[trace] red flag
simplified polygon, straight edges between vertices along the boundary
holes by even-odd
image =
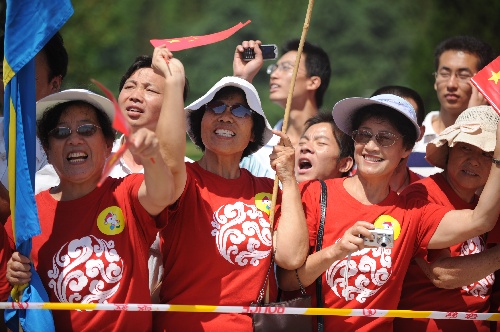
[[[100,87],[108,98],[113,102],[115,110],[114,117],[112,123],[113,128],[122,133],[127,137],[129,136],[130,132],[130,127],[121,111],[119,106],[114,96],[109,89],[108,89],[102,84],[95,79],[91,79],[91,81]]]
[[[472,77],[471,81],[488,101],[493,108],[500,114],[500,55],[476,74]]]
[[[113,102],[115,112],[112,124],[113,128],[124,134],[125,137],[128,138],[131,132],[130,127],[123,114],[116,100],[110,90],[106,88],[103,84],[94,79],[90,80],[100,87],[108,98]],[[100,187],[109,174],[113,168],[119,161],[121,157],[128,148],[129,144],[129,140],[126,139],[126,141],[120,148],[120,149],[110,156],[107,161],[100,179],[97,186]]]
[[[102,184],[106,179],[115,165],[118,163],[121,157],[128,148],[129,146],[129,140],[126,140],[116,152],[109,157],[106,163],[102,174],[97,186],[100,187]]]
[[[223,40],[229,37],[242,28],[251,22],[249,19],[246,23],[240,23],[226,30],[211,34],[202,36],[195,36],[176,38],[159,40],[155,39],[150,40],[151,44],[155,47],[166,45],[169,50],[173,52],[210,44],[218,42]]]

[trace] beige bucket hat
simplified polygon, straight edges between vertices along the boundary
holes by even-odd
[[[500,120],[500,115],[490,106],[479,106],[469,108],[460,114],[455,123],[443,130],[439,136],[427,144],[426,151],[426,158],[429,163],[445,170],[448,157],[448,147],[453,147],[456,143],[461,142],[475,146],[486,152],[490,152],[494,151],[496,143],[496,131],[497,125]]]

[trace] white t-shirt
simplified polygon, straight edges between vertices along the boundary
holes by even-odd
[[[428,176],[444,171],[440,168],[436,167],[432,165],[425,159],[426,151],[426,145],[439,135],[434,131],[432,124],[434,118],[439,115],[439,111],[434,111],[427,114],[424,120],[423,125],[425,126],[425,130],[424,135],[422,139],[416,143],[408,159],[408,167],[414,172],[424,177],[428,177]]]
[[[270,163],[270,159],[269,157],[273,150],[273,147],[279,143],[280,137],[274,134],[267,144],[252,154],[246,157],[244,157],[240,163],[240,167],[246,169],[255,176],[260,177],[266,177],[270,178],[274,180],[276,172],[271,168]],[[282,118],[275,126],[273,129],[282,131],[283,122]]]
[[[0,117],[0,168],[1,182],[8,191],[8,186],[7,157],[5,144],[4,137],[4,117]],[[48,164],[47,158],[40,141],[37,136],[36,141],[36,171],[38,171]]]

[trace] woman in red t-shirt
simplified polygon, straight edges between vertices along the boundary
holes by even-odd
[[[496,222],[500,209],[500,166],[494,163],[484,193],[487,198],[480,200],[475,210],[450,211],[450,208],[430,203],[419,195],[397,194],[390,190],[389,182],[395,169],[403,159],[408,156],[420,132],[413,107],[405,100],[394,95],[384,94],[368,98],[349,98],[336,103],[332,113],[335,121],[341,130],[353,136],[357,171],[355,175],[347,178],[327,180],[328,198],[322,250],[315,252],[320,214],[319,204],[320,188],[317,182],[301,183],[303,204],[309,229],[311,253],[302,267],[297,270],[299,279],[305,287],[310,285],[321,276],[324,307],[364,309],[363,317],[325,316],[325,330],[360,331],[392,331],[392,318],[370,318],[379,309],[397,309],[403,280],[409,263],[420,247],[445,248],[491,230]],[[278,269],[278,280],[283,290],[294,290],[299,288],[295,271]],[[385,247],[366,247],[365,240],[383,240],[382,235],[375,238],[371,231],[376,229],[379,234],[390,234]],[[500,158],[500,147],[498,143],[493,157]],[[497,143],[500,138],[500,126],[497,130]],[[413,192],[426,190],[420,186]],[[463,222],[455,223],[460,218]]]

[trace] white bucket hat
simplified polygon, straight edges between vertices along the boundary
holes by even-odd
[[[224,87],[229,86],[237,87],[243,90],[249,107],[265,119],[265,127],[263,135],[263,141],[259,148],[267,144],[269,140],[273,137],[272,129],[268,121],[262,108],[259,96],[253,85],[247,81],[238,77],[232,76],[228,76],[223,78],[219,81],[203,96],[189,105],[185,108],[187,119],[187,132],[192,141],[194,142],[194,138],[191,130],[191,126],[189,120],[189,114],[193,111],[197,110],[208,102],[212,101],[216,93]]]
[[[490,106],[478,106],[469,108],[460,114],[454,124],[442,131],[439,136],[427,144],[426,149],[426,158],[430,164],[445,169],[449,151],[448,147],[453,147],[456,143],[461,142],[475,146],[486,152],[490,152],[494,151],[496,143],[496,131],[497,125],[500,120],[500,115]]]
[[[332,111],[332,115],[336,124],[342,131],[348,135],[351,135],[353,130],[352,125],[352,119],[358,110],[366,106],[373,105],[381,105],[386,106],[395,110],[402,114],[411,121],[415,128],[417,134],[417,138],[420,137],[420,128],[417,122],[416,113],[412,105],[404,99],[398,96],[390,94],[382,94],[367,98],[356,97],[343,99],[335,104]]]
[[[75,101],[80,100],[89,103],[105,113],[109,118],[112,123],[114,116],[114,105],[109,99],[85,89],[69,89],[56,93],[52,94],[41,99],[36,104],[36,119],[39,120],[47,110],[58,104],[70,101]]]

